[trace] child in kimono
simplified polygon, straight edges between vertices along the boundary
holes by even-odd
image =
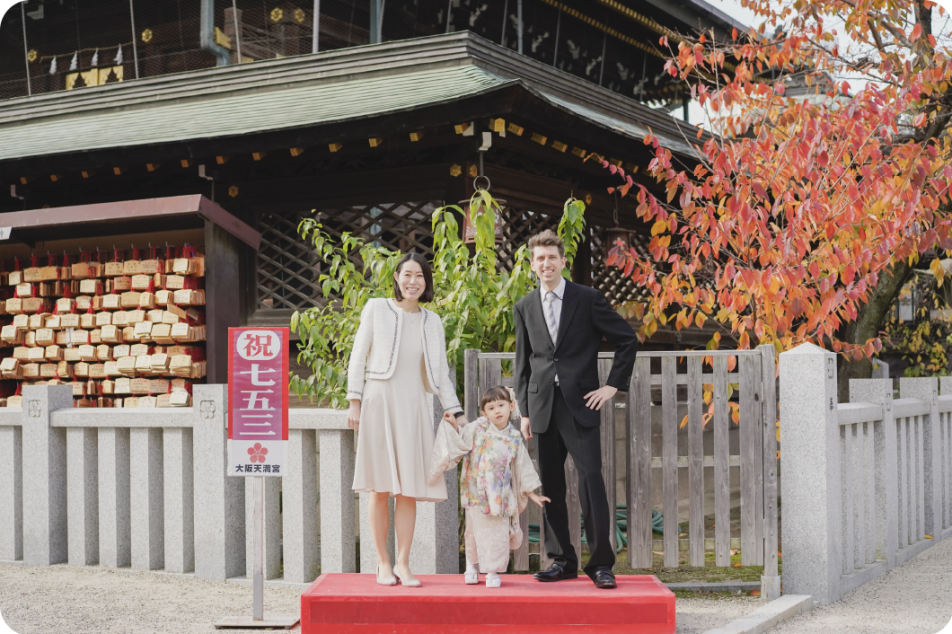
[[[478,584],[480,571],[486,574],[486,587],[497,588],[501,586],[500,574],[508,569],[509,551],[520,547],[523,537],[518,518],[530,499],[541,507],[548,499],[535,493],[541,482],[530,460],[525,442],[518,429],[509,423],[518,413],[515,400],[508,388],[497,386],[486,391],[479,402],[482,416],[459,431],[453,416],[445,415],[438,431],[429,472],[430,483],[442,476],[442,472],[455,467],[461,457],[463,462],[460,483],[460,499],[465,511],[465,548],[467,567],[464,577],[466,584]]]

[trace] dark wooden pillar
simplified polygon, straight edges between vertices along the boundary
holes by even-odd
[[[579,284],[590,286],[592,281],[591,272],[592,255],[591,248],[591,237],[593,230],[587,227],[584,230],[584,238],[579,244],[578,251],[575,259],[573,263],[573,281]]]
[[[240,326],[241,315],[240,254],[244,246],[238,239],[210,221],[205,220],[205,247],[206,267],[205,290],[206,297],[207,345],[207,382],[212,384],[228,382],[228,328]]]

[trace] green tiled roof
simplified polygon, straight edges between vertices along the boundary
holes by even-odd
[[[0,161],[197,140],[205,140],[351,121],[457,101],[516,84],[533,95],[613,133],[637,140],[643,138],[649,127],[672,151],[691,152],[672,117],[465,32],[203,70],[0,101]]]
[[[30,156],[228,136],[302,126],[316,125],[371,116],[466,97],[511,81],[472,66],[464,66],[451,69],[432,70],[385,77],[376,77],[326,84],[312,84],[258,92],[230,93],[200,99],[151,104],[141,104],[127,108],[86,111],[73,116],[22,122],[18,125],[0,126],[0,160]]]

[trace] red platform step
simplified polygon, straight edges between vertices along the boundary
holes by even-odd
[[[653,576],[619,576],[617,590],[597,590],[588,578],[550,583],[537,582],[529,575],[507,575],[503,577],[503,588],[487,589],[483,582],[476,586],[465,586],[462,575],[421,575],[422,588],[387,587],[376,584],[374,574],[326,574],[320,576],[301,596],[301,634],[463,634],[469,632],[484,634],[577,634],[581,633],[670,634],[675,633],[675,595]]]

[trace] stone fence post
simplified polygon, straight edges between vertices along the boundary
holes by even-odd
[[[7,421],[0,422],[0,560],[20,560],[23,556],[23,542],[22,519],[23,512],[22,457],[23,442],[22,425],[22,412],[10,408],[7,412],[11,419],[15,420],[16,424],[2,424]]]
[[[941,451],[940,421],[938,411],[938,381],[936,377],[920,378],[902,377],[900,381],[900,398],[915,398],[930,404],[930,413],[927,421],[922,420],[923,440],[923,448],[924,506],[925,532],[936,540],[940,538],[942,531],[941,469],[940,465]]]
[[[193,404],[194,425],[193,429],[194,504],[194,564],[196,577],[220,581],[245,574],[245,479],[226,476],[227,444],[227,384],[194,385]]]
[[[459,574],[458,517],[459,499],[457,469],[451,469],[443,474],[447,492],[447,499],[442,502],[418,502],[417,507],[416,529],[410,557],[411,564],[415,573],[424,574]],[[434,415],[434,433],[442,420],[444,409],[438,398],[433,396]],[[455,368],[451,368],[451,381],[455,383]]]
[[[32,566],[47,566],[68,561],[67,512],[66,429],[51,427],[52,411],[72,407],[72,388],[66,385],[53,386],[26,386],[23,390],[23,464],[29,468],[23,479],[24,514],[23,546],[24,562]]]
[[[864,380],[850,379],[850,402],[865,402],[882,405],[883,409],[883,419],[881,424],[874,427],[875,497],[877,501],[875,510],[876,524],[874,528],[876,557],[885,561],[888,569],[895,566],[898,547],[898,457],[896,428],[892,410],[893,395],[892,380],[887,378]]]
[[[785,594],[812,595],[816,602],[825,604],[838,599],[841,568],[842,514],[836,359],[835,355],[808,342],[779,355],[782,454],[781,487],[783,494],[783,589]]]

